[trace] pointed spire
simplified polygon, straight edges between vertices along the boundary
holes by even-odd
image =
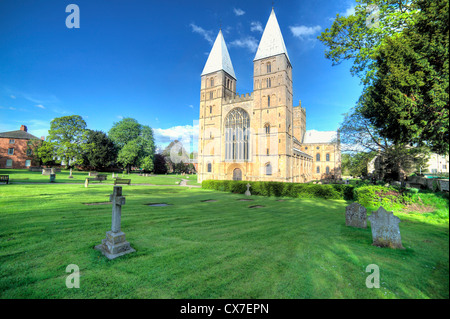
[[[236,79],[235,73],[232,64],[223,35],[221,29],[215,41],[212,49],[209,55],[206,63],[202,73],[202,76],[206,74],[212,73],[218,71],[223,70],[235,79]]]
[[[264,30],[257,52],[255,56],[254,61],[284,53],[290,64],[290,61],[285,44],[278,22],[273,7],[267,23]]]

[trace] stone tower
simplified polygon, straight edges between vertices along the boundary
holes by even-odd
[[[253,123],[261,128],[270,125],[270,134],[277,133],[278,142],[274,150],[272,146],[268,152],[271,158],[271,162],[276,163],[277,167],[273,167],[273,171],[272,175],[281,181],[291,181],[291,160],[293,144],[293,110],[292,67],[284,41],[274,10],[272,9],[253,62],[254,64],[254,108],[255,114]]]
[[[199,136],[198,171],[218,171],[218,164],[220,161],[221,133],[220,129],[224,114],[222,112],[222,100],[234,98],[236,89],[236,78],[232,63],[221,30],[220,30],[209,55],[201,76],[200,116],[199,121]],[[211,168],[206,167],[208,162]]]

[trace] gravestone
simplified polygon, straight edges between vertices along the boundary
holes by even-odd
[[[366,208],[358,203],[355,202],[346,207],[346,226],[356,227],[359,228],[367,228],[367,212]]]
[[[400,231],[399,227],[400,219],[391,212],[386,211],[382,206],[377,211],[373,212],[368,218],[371,223],[371,227],[373,240],[373,245],[381,247],[388,247],[396,249],[405,249],[402,245]]]
[[[85,186],[87,189],[89,184],[89,180],[87,177],[85,180]]]
[[[51,173],[51,168],[46,168],[42,169],[42,175],[50,175]]]
[[[135,251],[125,239],[125,233],[121,231],[121,209],[124,204],[125,206],[125,198],[122,194],[122,187],[118,186],[114,186],[114,190],[112,195],[110,195],[110,202],[112,202],[112,223],[111,230],[106,233],[106,239],[102,239],[102,244],[95,246],[95,249],[100,251],[110,260],[124,255]]]
[[[246,185],[247,189],[245,193],[246,196],[251,196],[250,190],[248,189],[252,186],[249,184]]]
[[[68,178],[73,178],[72,173],[72,168],[70,168],[70,174]]]

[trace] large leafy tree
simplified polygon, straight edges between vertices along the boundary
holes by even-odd
[[[113,165],[117,157],[117,148],[111,140],[105,133],[101,131],[87,130],[87,137],[86,142],[84,145],[83,164],[92,168],[96,170],[100,170],[109,167]]]
[[[419,145],[428,144],[432,150],[440,154],[449,154],[449,134],[448,129],[449,117],[449,5],[447,0],[421,0],[416,3],[421,12],[416,17],[415,23],[410,25],[397,35],[387,39],[380,47],[376,55],[374,79],[373,83],[366,88],[360,100],[362,115],[369,119],[379,130],[381,135],[399,143],[414,143]]]
[[[76,164],[82,164],[83,159],[82,156],[83,151],[82,146],[86,138],[86,122],[78,115],[74,115],[70,116],[66,116],[53,119],[50,124],[50,130],[48,131],[47,142],[52,143],[55,151],[55,155],[69,167]]]
[[[397,33],[401,32],[416,16],[418,11],[414,5],[414,1],[408,0],[356,0],[357,4],[355,8],[355,13],[349,16],[337,15],[331,27],[326,29],[318,38],[327,48],[325,52],[325,57],[331,60],[333,65],[337,65],[346,60],[354,62],[351,69],[352,75],[357,75],[362,81],[365,84],[369,83],[373,75],[374,69],[374,56],[385,39]]]
[[[364,168],[371,159],[375,156],[380,157],[378,175],[380,179],[387,178],[397,180],[414,171],[418,165],[423,165],[429,155],[429,150],[426,146],[420,147],[402,143],[397,143],[380,135],[378,129],[365,118],[358,109],[354,109],[346,115],[339,129],[340,133],[341,147],[343,152],[350,154],[352,161],[348,166],[353,168],[352,175],[364,175]]]
[[[113,141],[119,151],[117,161],[125,167],[129,173],[132,166],[137,166],[146,171],[150,171],[153,170],[153,162],[155,147],[153,132],[149,126],[139,124],[134,118],[124,118],[119,122],[115,123],[108,133],[109,138]]]

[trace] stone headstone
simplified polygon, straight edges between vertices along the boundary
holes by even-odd
[[[400,231],[399,227],[400,219],[391,212],[386,211],[382,206],[377,211],[373,212],[368,218],[371,223],[371,227],[373,240],[373,245],[381,247],[388,247],[396,249],[405,249],[402,245]]]
[[[348,226],[360,228],[367,228],[367,212],[366,208],[358,203],[355,202],[346,207],[346,226]]]
[[[438,180],[439,189],[442,191],[450,192],[449,191],[449,180],[445,180],[442,179]]]
[[[102,239],[102,244],[95,246],[95,249],[100,251],[109,259],[113,259],[135,251],[125,239],[125,233],[121,231],[121,209],[124,204],[125,206],[125,198],[122,194],[122,187],[118,186],[114,186],[114,190],[112,195],[110,195],[110,200],[112,203],[112,222],[111,231],[106,232],[106,239]]]
[[[70,168],[70,174],[68,178],[73,178],[72,173],[72,168]]]
[[[251,196],[250,190],[248,189],[252,186],[249,184],[246,185],[247,189],[245,192],[246,197],[247,196]]]
[[[87,177],[85,180],[85,187],[87,188],[89,184],[89,180]]]

